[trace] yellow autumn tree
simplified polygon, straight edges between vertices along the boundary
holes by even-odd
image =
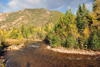
[[[88,39],[90,35],[90,31],[88,26],[87,28],[85,28],[83,32],[84,34],[85,39]]]
[[[0,32],[1,35],[4,34],[4,33],[1,29]]]

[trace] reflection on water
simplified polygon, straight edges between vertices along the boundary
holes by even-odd
[[[25,44],[27,45],[20,50],[16,51],[9,51],[4,54],[4,57],[8,60],[5,62],[7,65],[7,67],[71,67],[69,66],[75,67],[79,66],[84,67],[95,67],[93,66],[98,67],[100,66],[100,58],[96,58],[95,56],[81,55],[75,54],[77,55],[73,54],[67,54],[56,52],[50,50],[44,49],[46,46],[47,45],[43,42],[26,42]]]

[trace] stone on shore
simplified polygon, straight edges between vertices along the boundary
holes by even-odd
[[[24,46],[24,44],[19,45],[18,46],[16,45],[12,45],[7,48],[7,50],[18,50]]]

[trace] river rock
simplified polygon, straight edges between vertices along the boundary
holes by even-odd
[[[18,50],[24,46],[24,44],[19,45],[18,46],[16,45],[12,45],[7,48],[7,50]]]

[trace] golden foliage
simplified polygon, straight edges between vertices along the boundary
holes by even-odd
[[[63,35],[67,37],[68,35],[68,33],[64,31],[63,34]]]
[[[96,18],[94,14],[89,13],[89,22],[91,22],[96,23],[97,22]]]
[[[19,31],[17,30],[13,30],[17,33]]]
[[[53,30],[54,24],[52,23],[51,22],[48,26],[48,30]]]
[[[84,29],[83,34],[84,32],[84,37],[87,38],[89,38],[90,34],[90,32],[89,27],[88,27]]]
[[[5,34],[4,33],[1,29],[0,32],[1,34]]]
[[[8,38],[10,36],[7,34],[3,37]]]
[[[70,28],[70,31],[72,35],[76,38],[80,37],[80,34],[78,32],[78,28],[75,26],[77,25],[69,24]]]

